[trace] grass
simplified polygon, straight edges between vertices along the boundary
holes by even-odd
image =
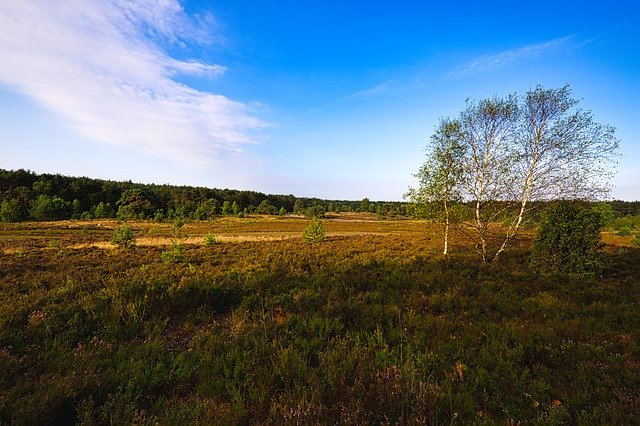
[[[1,225],[0,237],[0,423],[27,424],[52,422],[113,424],[232,423],[320,424],[349,423],[501,423],[519,421],[546,423],[633,423],[640,415],[640,349],[637,336],[640,329],[640,250],[631,246],[631,237],[605,236],[608,264],[601,277],[538,276],[527,268],[530,234],[494,268],[483,267],[464,246],[455,246],[450,260],[440,259],[439,230],[426,222],[326,220],[327,241],[308,245],[300,238],[308,219],[257,217],[185,224],[181,262],[164,262],[160,253],[171,249],[173,224],[131,222],[137,238],[136,251],[114,250],[109,242],[118,223],[102,221]],[[206,235],[214,236],[218,244],[204,245]]]

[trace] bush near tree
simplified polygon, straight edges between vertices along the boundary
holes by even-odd
[[[560,202],[552,205],[545,210],[542,215],[537,237],[535,241],[531,262],[532,266],[543,272],[560,273],[593,274],[602,271],[601,246],[601,232],[604,226],[603,218],[597,211],[566,202]]]

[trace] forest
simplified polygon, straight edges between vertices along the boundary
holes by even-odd
[[[312,216],[321,215],[325,212],[344,212],[362,211],[392,216],[405,213],[405,203],[395,202],[371,202],[366,198],[359,201],[323,200],[316,198],[303,198],[290,195],[267,195],[259,192],[184,186],[144,184],[65,176],[57,174],[39,174],[23,170],[0,170],[0,220],[7,222],[22,220],[47,220],[103,218],[172,220],[177,217],[188,219],[205,220],[220,215],[268,214],[272,215],[289,213],[304,214]]]

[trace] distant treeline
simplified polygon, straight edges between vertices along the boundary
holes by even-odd
[[[315,217],[320,217],[329,212],[364,212],[375,213],[382,217],[408,216],[413,217],[431,217],[434,213],[432,208],[405,202],[391,202],[371,201],[366,198],[357,201],[349,200],[326,200],[315,198],[304,198],[287,195],[264,194],[259,192],[199,187],[149,184],[64,176],[59,174],[39,174],[26,170],[0,170],[0,221],[82,219],[105,218],[171,220],[177,218],[197,220],[208,220],[220,215],[232,215],[241,216],[249,214],[283,215],[292,213]],[[615,200],[607,202],[620,217],[640,215],[640,201],[631,202]]]
[[[137,219],[150,219],[161,220],[179,218],[199,220],[207,220],[219,215],[269,214],[273,215],[293,213],[311,216],[322,216],[327,212],[350,212],[363,211],[376,213],[382,216],[395,216],[405,214],[407,203],[397,202],[372,202],[365,198],[361,201],[327,200],[315,198],[300,198],[293,195],[282,195],[264,194],[259,192],[186,186],[144,184],[96,179],[84,177],[72,177],[55,174],[39,174],[26,170],[0,170],[0,221],[81,219],[102,218]]]

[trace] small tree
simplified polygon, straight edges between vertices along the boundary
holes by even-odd
[[[20,218],[20,205],[17,199],[11,199],[9,200],[3,200],[0,206],[0,222],[17,222]]]
[[[221,212],[224,215],[229,215],[233,214],[233,206],[231,202],[227,200],[226,200],[224,201],[223,202]]]
[[[464,153],[461,143],[462,135],[460,122],[445,119],[441,121],[435,133],[432,137],[428,153],[428,159],[415,176],[419,179],[420,184],[417,189],[410,189],[405,196],[418,205],[423,206],[435,207],[436,215],[441,215],[444,222],[443,243],[443,257],[448,255],[449,232],[451,217],[451,203],[461,200],[458,186],[462,179],[462,170],[460,159]]]
[[[315,205],[309,207],[304,210],[304,215],[311,218],[320,218],[324,217],[326,211],[324,207],[321,205]]]
[[[144,218],[151,214],[153,205],[149,198],[149,196],[141,190],[137,188],[133,188],[123,192],[117,203],[118,208],[117,213],[117,217],[120,219],[131,219]]]
[[[233,201],[231,208],[232,210],[232,214],[237,216],[241,211],[241,210],[239,206],[236,201]]]
[[[278,212],[277,208],[271,204],[268,200],[264,199],[258,206],[256,210],[257,215],[258,214],[269,215],[276,215]]]
[[[135,233],[127,223],[117,228],[116,229],[112,238],[112,243],[116,246],[120,248],[130,249],[135,247]]]
[[[305,242],[310,243],[323,242],[325,239],[325,229],[322,223],[319,219],[313,219],[309,225],[304,229],[302,237]]]
[[[531,262],[532,266],[544,272],[588,274],[601,272],[602,267],[600,252],[601,246],[601,232],[604,226],[602,216],[596,211],[565,202],[560,202],[548,207],[543,213],[534,247]]]

